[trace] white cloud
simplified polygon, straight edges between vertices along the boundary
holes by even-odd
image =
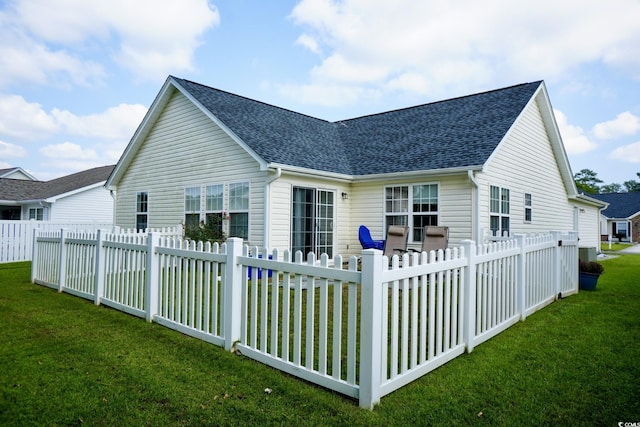
[[[200,38],[206,30],[219,24],[220,17],[217,8],[204,0],[118,0],[108,1],[62,0],[17,0],[0,8],[0,65],[3,70],[0,84],[8,84],[15,81],[25,81],[45,84],[63,76],[74,83],[93,84],[102,80],[105,76],[102,64],[96,63],[91,57],[100,58],[109,57],[141,79],[157,80],[174,71],[191,70],[193,55],[200,42]]]
[[[640,164],[640,141],[634,143],[617,148],[611,153],[610,158],[621,161],[631,163],[636,163]]]
[[[310,50],[312,52],[318,54],[320,53],[320,49],[317,40],[311,36],[307,34],[303,34],[296,39],[296,44],[303,46]]]
[[[565,114],[558,110],[554,110],[554,113],[567,154],[581,154],[595,149],[598,146],[589,139],[585,134],[582,128],[569,124]]]
[[[54,176],[59,175],[52,171],[54,168],[64,172],[63,174],[84,170],[103,165],[108,164],[107,160],[99,156],[97,152],[93,149],[84,148],[77,144],[70,142],[64,142],[64,143],[48,145],[39,149],[39,153],[47,159],[46,163],[43,163],[47,170],[47,174],[39,172],[38,176]]]
[[[583,64],[598,62],[631,70],[640,69],[640,55],[629,54],[640,49],[640,26],[636,25],[640,12],[640,3],[636,0],[614,0],[610,2],[569,0],[561,2],[550,0],[523,3],[506,0],[490,0],[483,2],[464,0],[453,4],[443,0],[416,2],[412,0],[372,0],[365,2],[357,0],[303,0],[292,10],[291,19],[303,29],[305,40],[312,39],[317,45],[316,50],[326,52],[326,56],[311,72],[311,84],[328,86],[356,80],[355,75],[361,74],[360,85],[370,84],[394,90],[430,90],[435,94],[445,93],[447,86],[455,86],[458,92],[493,86],[494,81],[518,81],[555,78]],[[602,32],[603,23],[609,23]]]
[[[12,32],[16,29],[6,28],[1,30],[0,47],[0,86],[4,86],[16,82],[26,82],[39,84],[56,83],[69,80],[75,84],[86,86],[92,85],[103,80],[105,74],[102,66],[90,60],[82,60],[67,51],[59,49],[55,50],[18,32]],[[0,17],[0,26],[3,21]]]
[[[76,161],[80,160],[84,161],[89,160],[94,160],[98,158],[96,151],[92,149],[83,149],[80,145],[69,142],[63,142],[65,143],[48,145],[39,149],[39,152],[47,158],[59,160],[72,160]]]
[[[48,113],[42,109],[40,104],[27,102],[23,97],[15,95],[0,95],[0,135],[16,138],[33,140],[50,136],[62,134],[87,137],[103,140],[112,140],[128,142],[145,115],[147,110],[145,106],[138,104],[123,104],[109,108],[103,112],[80,116],[66,110],[55,109]]]
[[[614,120],[596,124],[592,131],[595,136],[600,139],[614,139],[623,136],[633,135],[640,131],[640,118],[639,118],[628,111],[618,114]]]
[[[0,158],[5,159],[25,157],[27,155],[27,151],[23,147],[13,144],[5,142],[0,140]]]
[[[58,126],[52,117],[45,112],[40,104],[27,102],[23,97],[15,95],[0,95],[0,135],[24,139],[35,139],[45,135],[53,133],[58,130]]]
[[[118,140],[129,141],[138,125],[139,125],[147,111],[147,108],[139,104],[121,104],[116,107],[112,107],[101,113],[79,116],[65,110],[53,109],[52,116],[63,130],[68,134],[107,140]]]

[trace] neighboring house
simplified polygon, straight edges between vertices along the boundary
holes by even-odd
[[[409,247],[419,248],[424,225],[450,226],[450,245],[458,245],[462,239],[482,240],[489,230],[496,234],[580,230],[581,246],[599,246],[599,202],[577,192],[544,83],[540,81],[448,100],[336,122],[325,121],[182,79],[169,76],[106,183],[107,189],[116,190],[115,224],[124,227],[160,227],[200,221],[220,220],[226,235],[242,237],[252,245],[325,253],[330,255],[359,253],[358,225],[367,224],[374,238],[382,239],[389,224],[407,224],[410,228]]]
[[[608,241],[609,235],[615,241],[619,238],[623,241],[627,241],[640,242],[640,192],[597,194],[590,196],[608,204],[608,207],[601,212],[601,233],[604,239]]]
[[[21,168],[19,167],[13,167],[15,168],[0,169],[0,178],[23,179],[29,180],[36,181],[36,178]]]
[[[55,179],[46,182],[23,178],[14,172],[10,178],[4,177],[0,178],[0,220],[6,220],[78,221],[97,221],[107,223],[113,223],[113,209],[114,199],[104,187],[106,180],[115,166],[111,165],[91,169]]]

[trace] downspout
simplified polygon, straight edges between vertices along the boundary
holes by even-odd
[[[268,247],[267,243],[269,242],[270,228],[270,185],[275,181],[281,177],[282,172],[281,168],[277,167],[275,175],[268,178],[265,184],[264,199],[264,228],[263,247],[266,248]]]
[[[476,244],[480,243],[480,231],[479,227],[480,221],[480,206],[479,189],[479,185],[474,175],[473,170],[469,169],[468,172],[468,177],[470,181],[474,186],[472,194],[473,203],[472,214],[472,234],[474,241],[475,239]]]
[[[111,196],[113,200],[112,211],[112,226],[115,226],[116,224],[117,203],[117,198],[116,198],[114,190],[109,190]]]

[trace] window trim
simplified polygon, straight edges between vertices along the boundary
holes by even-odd
[[[29,220],[39,221],[43,221],[44,219],[44,207],[30,207],[29,209],[28,207],[28,212]],[[34,218],[31,217],[32,210],[34,213],[35,211]]]
[[[532,194],[530,193],[524,193],[524,222],[527,223],[532,223],[533,221],[532,213],[533,211]]]
[[[143,231],[149,228],[149,191],[136,191],[135,214],[135,228],[139,231]],[[138,226],[139,224],[138,218],[142,216],[146,217],[145,218],[145,222],[146,228],[142,229]],[[144,194],[146,196],[146,200],[144,202],[145,210],[139,210],[141,205],[140,196]]]
[[[185,227],[189,225],[189,221],[187,220],[187,216],[198,215],[197,223],[198,225],[202,221],[202,217],[201,213],[202,209],[202,185],[191,185],[189,186],[185,186],[183,190],[183,215]],[[197,197],[197,210],[188,209],[187,202],[188,191],[195,190],[196,194],[191,196]],[[190,207],[195,207],[194,205]]]
[[[511,190],[508,188],[489,184],[489,229],[492,235],[498,237],[503,237],[506,231],[507,235],[511,235]],[[496,218],[498,223],[498,228],[494,230],[492,223],[494,218]],[[494,196],[494,189],[497,190],[497,200]],[[508,225],[506,229],[504,229],[505,219]],[[506,204],[504,199],[505,193],[507,197]]]
[[[226,187],[227,191],[227,204],[228,208],[226,212],[228,220],[228,228],[226,234],[230,237],[240,237],[246,240],[249,240],[250,232],[250,217],[251,195],[251,186],[250,181],[233,181],[227,183]],[[231,187],[237,185],[246,185],[247,189],[246,191],[247,199],[247,204],[246,208],[231,208]],[[231,224],[232,223],[234,214],[246,214],[246,237],[242,236],[231,236]]]
[[[435,224],[430,225],[440,225],[441,199],[441,189],[440,182],[416,182],[412,183],[407,183],[391,185],[385,185],[383,193],[383,212],[385,232],[389,224],[396,224],[387,222],[389,217],[403,217],[407,219],[401,225],[409,226],[409,237],[408,242],[413,243],[419,243],[422,241],[414,238],[414,230],[415,218],[422,216],[431,216],[435,217]],[[436,201],[437,209],[434,211],[420,212],[414,212],[413,207],[414,187],[435,186],[436,190]],[[407,187],[407,202],[406,211],[387,211],[387,190],[393,188]]]

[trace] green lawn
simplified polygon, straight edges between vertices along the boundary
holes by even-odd
[[[609,248],[609,244],[608,242],[600,244],[600,250],[604,252],[613,252],[622,250],[628,248],[633,245],[630,243],[620,243],[616,241],[617,242],[612,242],[610,250]]]
[[[309,384],[248,359],[165,328],[82,299],[29,283],[29,263],[0,264],[0,425],[357,425],[612,425],[640,420],[640,256],[628,255],[602,261],[606,269],[595,292],[583,292],[560,301],[527,318],[500,335],[415,382],[383,398],[373,412],[360,409],[355,401]]]

